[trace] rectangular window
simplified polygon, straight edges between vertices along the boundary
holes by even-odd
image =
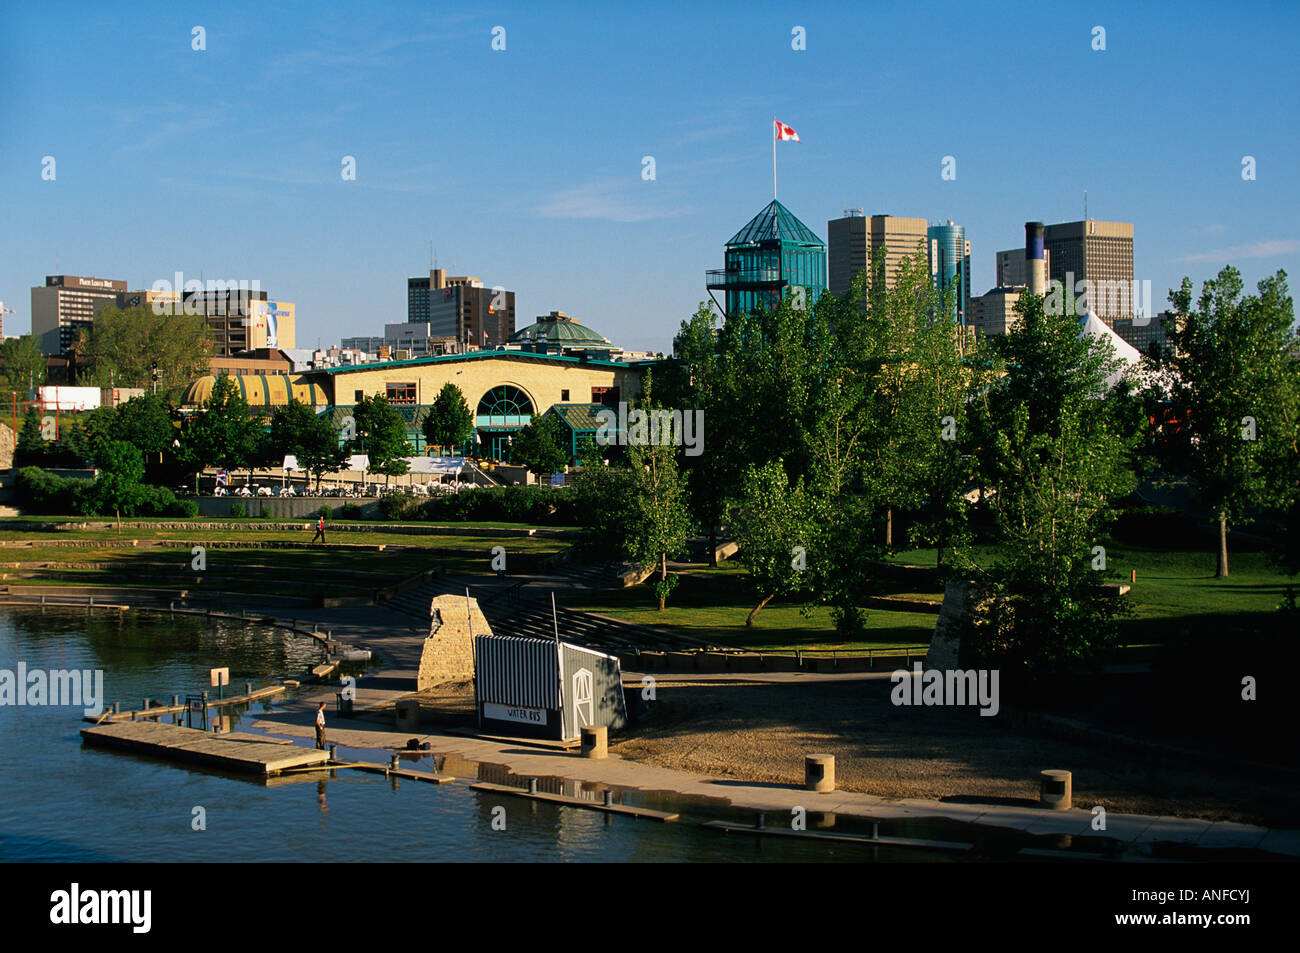
[[[561,392],[561,402],[569,402],[570,398],[570,391],[564,388]]]
[[[617,406],[619,402],[619,391],[618,387],[609,386],[611,387],[593,387],[591,390],[591,402],[602,404],[606,406]]]
[[[354,403],[360,403],[364,396],[364,391],[359,389],[354,391]]]
[[[417,386],[416,383],[386,383],[386,395],[388,402],[396,404],[415,404],[417,400]]]

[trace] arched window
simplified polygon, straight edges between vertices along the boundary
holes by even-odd
[[[491,389],[480,399],[476,413],[476,426],[483,427],[522,426],[529,422],[534,411],[531,401],[525,393],[518,388],[511,385],[501,385]]]

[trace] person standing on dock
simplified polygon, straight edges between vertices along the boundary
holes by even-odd
[[[325,713],[326,703],[322,701],[319,705],[315,718],[316,749],[321,750],[325,750],[326,746],[325,741]]]
[[[316,535],[312,539],[313,544],[318,537],[322,543],[325,543],[325,523],[323,513],[318,518]]]

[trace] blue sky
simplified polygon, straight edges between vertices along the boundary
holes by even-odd
[[[1086,188],[1091,217],[1135,222],[1136,277],[1151,280],[1157,307],[1185,273],[1198,283],[1232,262],[1250,286],[1279,267],[1300,276],[1300,60],[1293,54],[1300,18],[1294,5],[1070,3],[596,4],[79,4],[1,2],[0,15],[0,291],[9,335],[30,328],[30,288],[57,272],[124,279],[135,289],[182,271],[187,277],[258,280],[273,297],[296,302],[298,345],[330,344],[406,318],[405,277],[427,271],[432,240],[440,266],[515,290],[520,326],[553,309],[565,310],[625,347],[668,351],[678,325],[706,298],[703,271],[722,266],[722,244],[771,198],[771,117],[794,126],[803,142],[778,144],[779,198],[820,236],[845,207],[963,223],[972,244],[975,293],[993,284],[993,252],[1023,244],[1023,222],[1079,220]],[[942,156],[957,158],[955,181],[940,179]],[[1256,157],[1257,180],[1242,181],[1244,155]],[[192,27],[206,29],[206,51],[191,50]],[[807,50],[791,49],[793,27],[805,27]],[[339,175],[346,155],[356,157],[355,182]],[[1090,48],[1096,25],[1106,28],[1106,51]],[[491,50],[493,27],[504,26],[506,50]],[[41,179],[44,156],[55,157],[55,181]],[[642,180],[644,155],[655,157],[656,179]]]

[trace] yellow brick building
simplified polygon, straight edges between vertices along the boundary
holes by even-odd
[[[638,395],[645,362],[635,363],[607,361],[518,351],[488,350],[467,353],[333,368],[311,372],[306,377],[320,384],[340,420],[362,396],[384,396],[408,418],[411,442],[423,449],[419,424],[445,384],[451,382],[460,389],[475,418],[478,451],[495,459],[508,459],[509,438],[535,416],[539,416],[556,404],[584,403],[616,405]]]

